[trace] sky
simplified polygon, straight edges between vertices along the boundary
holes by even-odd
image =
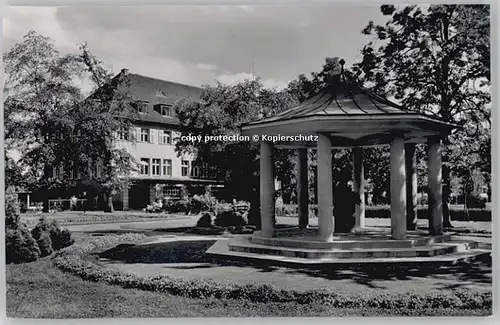
[[[117,73],[123,68],[128,68],[130,72],[161,79],[197,86],[212,84],[217,80],[228,85],[252,77],[252,69],[255,76],[261,78],[266,87],[282,88],[299,75],[321,70],[325,57],[337,56],[345,59],[347,66],[361,59],[360,50],[369,39],[360,32],[371,19],[376,23],[384,23],[386,18],[381,15],[378,6],[329,4],[320,6],[174,6],[152,7],[11,7],[5,9],[3,25],[3,45],[4,51],[20,40],[31,29],[51,38],[61,53],[76,52],[80,43],[86,42],[93,53],[113,72]]]

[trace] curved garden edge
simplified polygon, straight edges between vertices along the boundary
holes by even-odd
[[[92,238],[88,243],[73,245],[62,250],[53,255],[53,264],[62,271],[78,276],[83,279],[95,282],[102,282],[112,285],[149,291],[162,292],[190,298],[212,298],[246,300],[263,303],[274,302],[305,304],[315,303],[329,305],[333,307],[349,308],[412,309],[441,308],[456,308],[474,310],[492,309],[492,292],[473,292],[465,290],[443,293],[431,293],[423,295],[415,294],[401,294],[395,295],[383,294],[358,296],[338,294],[322,290],[299,291],[278,289],[270,285],[260,284],[241,285],[234,283],[220,283],[210,280],[189,280],[163,275],[151,277],[145,277],[132,273],[107,268],[83,259],[82,256],[96,249],[109,247],[115,245],[142,241],[146,236],[142,234],[124,234]]]

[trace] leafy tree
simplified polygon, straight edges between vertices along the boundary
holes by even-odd
[[[43,196],[45,212],[49,210],[48,203],[49,196],[57,190],[69,190],[82,182],[76,182],[76,174],[80,173],[84,181],[97,184],[109,199],[118,182],[118,176],[129,170],[132,163],[126,153],[113,145],[112,136],[119,129],[125,128],[131,123],[126,108],[130,107],[129,98],[125,95],[124,78],[111,78],[98,61],[90,53],[84,44],[80,49],[80,55],[61,55],[54,47],[52,40],[31,30],[23,39],[4,54],[6,76],[4,89],[5,125],[5,140],[8,149],[20,151],[21,158],[18,163],[28,170],[28,175],[36,180],[35,187]],[[85,100],[75,81],[89,75],[91,81],[99,91],[95,92],[90,100]],[[96,177],[91,168],[100,164],[103,168],[102,177]]]
[[[137,163],[129,152],[123,147],[117,146],[115,141],[119,134],[126,135],[129,141],[133,142],[135,138],[131,131],[133,127],[133,122],[137,115],[130,89],[130,80],[127,72],[123,71],[114,77],[102,67],[102,63],[91,54],[86,44],[82,44],[79,57],[94,86],[94,92],[89,98],[75,106],[69,112],[69,118],[73,122],[64,151],[67,165],[66,172],[71,173],[72,168],[82,172],[86,179],[95,182],[108,201],[104,211],[113,212],[112,198],[115,193],[125,190],[129,186],[128,175],[137,168]],[[102,168],[101,174],[97,173],[97,168]]]
[[[175,106],[177,116],[183,129],[195,136],[237,135],[241,133],[240,126],[244,123],[273,115],[296,104],[295,99],[287,93],[263,88],[261,80],[256,79],[229,86],[218,83],[215,87],[206,86],[199,101],[181,100]],[[236,142],[208,141],[192,142],[179,139],[176,143],[177,154],[194,153],[201,160],[207,163],[218,167],[225,179],[226,192],[234,198],[249,200],[252,204],[252,209],[258,209],[259,196],[258,194],[259,180],[258,176],[259,166],[258,158],[259,154],[259,147],[257,143],[249,142]]]
[[[356,75],[372,86],[375,91],[385,96],[393,96],[409,109],[416,110],[443,120],[461,125],[468,123],[479,124],[491,118],[488,104],[490,100],[489,82],[490,74],[489,5],[431,5],[426,11],[416,5],[406,6],[400,9],[392,5],[383,5],[380,12],[389,18],[385,25],[377,25],[370,21],[362,33],[374,36],[374,40],[365,45],[362,50],[363,58],[355,69]],[[448,209],[450,172],[449,149],[450,142],[449,137],[444,139],[443,166],[444,226],[451,226]]]
[[[80,91],[73,82],[74,77],[80,74],[81,68],[71,56],[61,55],[56,51],[50,39],[31,30],[23,39],[4,54],[5,70],[4,100],[5,114],[5,141],[8,150],[14,148],[21,152],[21,158],[19,163],[30,167],[30,171],[33,177],[40,178],[39,187],[48,192],[55,184],[51,179],[51,167],[56,161],[55,153],[60,139],[57,135],[58,127],[67,109],[82,99]],[[44,210],[48,210],[48,195],[44,199]]]

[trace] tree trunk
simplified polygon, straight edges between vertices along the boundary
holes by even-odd
[[[453,228],[451,221],[449,205],[450,201],[450,174],[449,161],[448,150],[449,142],[446,137],[443,142],[444,148],[442,156],[442,193],[443,215],[443,228]]]

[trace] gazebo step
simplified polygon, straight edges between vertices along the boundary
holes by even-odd
[[[258,245],[273,246],[295,248],[322,249],[350,249],[373,248],[386,248],[390,249],[407,248],[432,245],[433,244],[447,242],[451,240],[451,234],[444,234],[439,236],[431,236],[416,238],[409,238],[405,240],[381,239],[365,239],[359,238],[335,240],[331,242],[324,242],[306,238],[288,238],[284,237],[272,238],[268,238],[255,236],[251,237],[251,243]]]
[[[224,239],[215,243],[206,253],[211,256],[222,259],[239,261],[256,264],[274,265],[287,267],[304,268],[339,268],[364,267],[388,267],[392,266],[399,267],[418,267],[429,266],[433,267],[454,265],[463,262],[471,262],[478,258],[490,255],[491,251],[483,249],[473,249],[462,252],[456,252],[444,255],[421,257],[393,257],[351,258],[347,259],[337,258],[306,258],[271,255],[265,255],[253,253],[233,251],[229,250],[229,240]]]
[[[294,257],[312,259],[322,259],[326,258],[341,259],[374,258],[388,258],[411,257],[427,257],[448,254],[458,252],[467,251],[478,247],[478,243],[473,241],[467,241],[447,243],[435,244],[431,246],[423,247],[399,248],[369,248],[347,249],[320,249],[300,248],[282,247],[254,244],[247,238],[238,238],[230,241],[228,245],[230,251],[267,255]]]

